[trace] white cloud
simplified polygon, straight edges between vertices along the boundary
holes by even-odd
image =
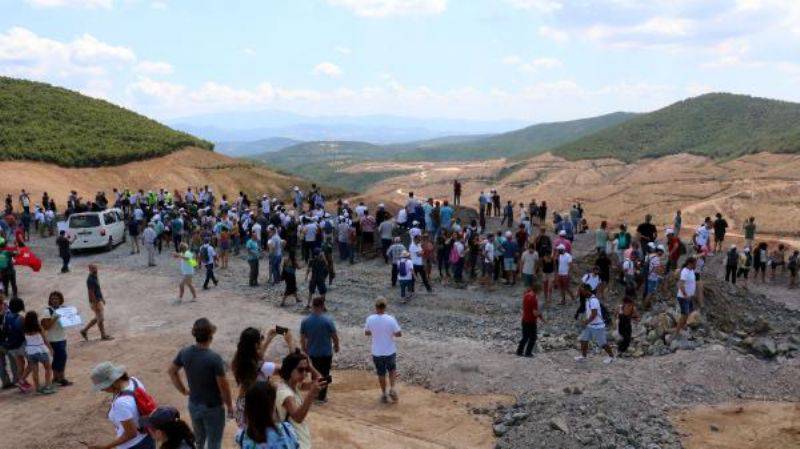
[[[164,1],[153,1],[150,5],[151,8],[159,10],[164,10],[168,8],[168,3]]]
[[[384,17],[400,15],[428,15],[439,14],[445,11],[447,7],[447,0],[326,0],[332,5],[346,8],[359,16],[368,17]]]
[[[109,9],[113,7],[114,0],[24,0],[29,4],[35,7],[43,8],[64,7],[76,7],[92,9],[99,8]]]
[[[144,60],[136,65],[136,71],[143,74],[150,75],[168,75],[174,73],[174,67],[170,64],[165,62],[159,61],[152,61]]]
[[[349,55],[352,53],[352,49],[348,47],[341,46],[337,46],[335,49],[336,52],[343,55]]]
[[[511,5],[516,8],[530,10],[534,10],[545,13],[549,13],[557,11],[563,8],[562,2],[557,0],[505,0]]]
[[[529,72],[535,72],[541,70],[546,70],[558,68],[563,66],[563,63],[558,59],[550,57],[545,57],[537,58],[527,62],[517,55],[509,55],[501,60],[505,64],[515,66],[522,70]]]
[[[557,29],[547,26],[540,26],[538,29],[538,34],[542,37],[561,43],[569,40],[569,34],[565,31]]]
[[[241,49],[242,53],[249,56],[252,56],[256,54],[256,50],[250,47],[246,47]]]
[[[128,67],[136,61],[136,54],[129,48],[107,44],[88,34],[84,34],[70,42],[62,42],[42,37],[24,28],[14,26],[5,33],[0,33],[0,72],[7,75],[49,79],[61,79],[76,76],[101,76],[112,70],[116,70]]]
[[[692,20],[683,18],[663,17],[654,17],[635,25],[625,26],[595,25],[586,29],[585,34],[589,39],[620,47],[642,47],[663,46],[680,39],[685,38],[695,32],[697,24]]]
[[[313,73],[317,75],[322,75],[333,78],[336,78],[341,76],[343,72],[341,68],[335,64],[328,62],[322,62],[314,67]]]

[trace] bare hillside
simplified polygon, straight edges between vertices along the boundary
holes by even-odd
[[[197,148],[188,148],[162,157],[110,167],[92,168],[66,168],[44,163],[16,161],[0,162],[0,170],[8,175],[0,178],[0,193],[11,193],[14,198],[24,188],[38,199],[45,190],[63,207],[70,190],[76,190],[86,198],[93,197],[98,190],[104,190],[110,194],[112,187],[150,190],[162,188],[183,190],[188,186],[210,185],[218,194],[236,195],[240,190],[252,195],[266,192],[283,195],[294,185],[308,185],[297,178],[277,173],[265,167]]]
[[[703,157],[683,154],[644,160],[629,164],[612,159],[569,161],[547,154],[516,163],[500,159],[480,162],[431,163],[427,162],[401,164],[393,163],[368,163],[356,165],[347,170],[352,174],[374,171],[416,169],[414,174],[386,179],[370,189],[367,195],[401,202],[410,186],[421,196],[452,197],[451,183],[456,176],[463,182],[462,203],[476,206],[480,190],[499,189],[503,203],[508,199],[527,202],[532,199],[548,201],[551,210],[566,210],[575,200],[585,203],[591,225],[604,218],[616,224],[621,220],[638,223],[646,212],[653,213],[658,223],[670,224],[677,208],[684,210],[684,227],[693,226],[707,216],[720,211],[727,217],[734,233],[738,233],[744,219],[751,215],[756,216],[760,232],[791,240],[800,236],[800,210],[794,205],[800,191],[800,156],[761,153],[727,161],[716,161]]]

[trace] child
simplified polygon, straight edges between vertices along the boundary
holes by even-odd
[[[48,341],[45,337],[41,326],[39,320],[38,314],[34,311],[28,311],[25,316],[23,327],[25,335],[26,344],[25,349],[28,362],[28,367],[23,375],[23,379],[27,378],[28,374],[33,373],[33,384],[36,391],[42,395],[52,394],[56,392],[55,388],[51,385],[52,379],[52,370],[49,357],[52,349]],[[39,364],[42,364],[45,370],[45,382],[44,386],[40,386],[39,368]]]
[[[622,339],[618,344],[618,352],[621,354],[627,350],[632,340],[632,321],[639,321],[639,315],[633,300],[633,296],[628,294],[627,293],[623,299],[623,303],[619,306],[618,315],[618,331]]]
[[[296,265],[293,257],[288,257],[284,259],[283,267],[281,275],[282,279],[285,283],[285,289],[280,306],[284,306],[287,298],[290,296],[295,296],[296,303],[300,302],[297,292],[296,273]]]

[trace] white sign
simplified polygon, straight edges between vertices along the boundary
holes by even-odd
[[[60,234],[60,231],[68,231],[68,222],[66,221],[58,221],[57,224],[57,229]]]
[[[78,326],[82,324],[82,320],[80,316],[76,307],[70,306],[63,306],[55,310],[60,317],[60,321],[62,326],[66,328],[71,327]]]

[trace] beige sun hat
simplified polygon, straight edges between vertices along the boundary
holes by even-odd
[[[126,368],[122,365],[115,365],[111,362],[106,361],[99,364],[94,367],[91,373],[91,378],[94,391],[99,391],[107,389],[116,381],[122,377],[126,372]]]

